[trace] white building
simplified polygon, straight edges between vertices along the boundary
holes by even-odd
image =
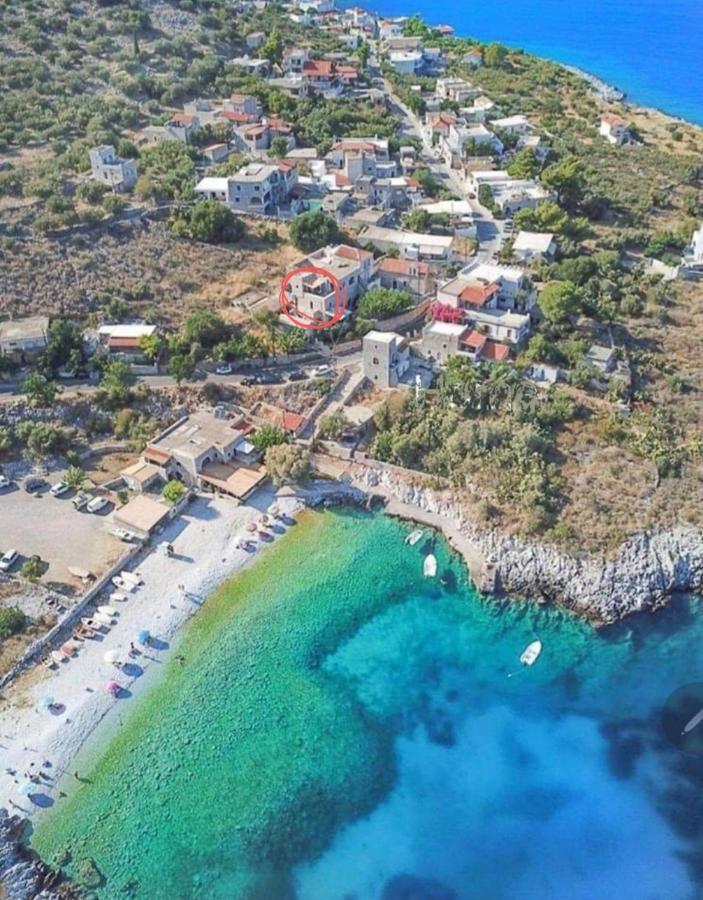
[[[612,114],[602,115],[600,122],[599,134],[607,139],[612,145],[621,145],[630,141],[630,135],[627,129],[625,121],[619,116]]]
[[[381,227],[377,226],[368,226],[361,231],[358,238],[361,243],[369,242],[382,252],[386,252],[395,248],[399,249],[401,258],[443,262],[452,259],[453,236],[427,234]]]
[[[521,209],[528,208],[535,208],[540,202],[556,199],[556,193],[545,189],[539,183],[532,179],[517,179],[510,176],[507,171],[502,170],[486,171],[470,171],[467,176],[469,188],[478,195],[481,186],[485,185],[490,188],[494,205],[505,215],[511,215]]]
[[[376,386],[383,388],[391,388],[396,387],[410,366],[410,352],[406,340],[397,334],[392,332],[369,331],[363,338],[362,363],[363,374]]]
[[[369,286],[373,276],[373,256],[370,252],[345,245],[323,247],[296,263],[295,270],[303,268],[315,268],[324,271],[296,273],[287,281],[286,292],[293,315],[302,319],[306,317],[320,321],[333,318],[341,303],[340,292],[345,296],[347,305],[345,315],[349,314],[355,303]],[[325,272],[334,277],[337,284],[324,274]]]
[[[115,192],[122,192],[131,189],[137,181],[137,168],[134,160],[118,157],[114,147],[110,145],[102,145],[91,149],[89,153],[92,177],[97,181],[108,186]]]
[[[400,50],[389,53],[389,61],[392,67],[400,74],[411,75],[415,74],[421,70],[423,65],[424,59],[422,51],[418,50]]]
[[[683,261],[684,265],[691,267],[703,266],[703,222],[698,230],[693,233],[691,241],[684,252]]]
[[[215,199],[226,204],[235,212],[274,215],[280,206],[288,201],[291,192],[297,181],[297,171],[294,165],[282,163],[278,165],[269,165],[257,163],[249,163],[230,177],[205,177],[195,186],[195,192],[200,198]]]
[[[541,233],[525,231],[520,231],[514,241],[512,251],[514,256],[522,262],[527,263],[548,259],[552,259],[556,251],[556,245],[553,233]]]
[[[462,338],[471,331],[466,324],[460,324],[438,321],[433,321],[424,326],[422,340],[422,349],[425,356],[441,364],[445,364],[449,358],[459,353]]]
[[[35,316],[8,320],[0,322],[0,352],[8,354],[17,354],[21,356],[28,353],[34,353],[42,350],[46,347],[49,327],[49,318],[42,316]]]
[[[512,116],[491,120],[491,127],[512,135],[525,135],[532,131],[533,127],[524,115],[514,115]]]

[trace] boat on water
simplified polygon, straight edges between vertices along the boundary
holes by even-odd
[[[433,553],[429,553],[425,558],[423,566],[423,573],[425,577],[435,577],[437,573],[437,560]]]
[[[539,656],[542,650],[542,644],[540,640],[535,640],[528,645],[520,656],[520,663],[527,666],[532,666]]]
[[[405,539],[405,543],[411,546],[415,546],[422,537],[424,533],[422,529],[417,529],[407,535]]]

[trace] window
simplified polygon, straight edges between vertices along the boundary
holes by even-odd
[[[375,356],[372,360],[372,364],[375,365],[379,365],[379,359],[376,357]]]

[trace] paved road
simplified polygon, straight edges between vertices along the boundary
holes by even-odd
[[[226,375],[220,375],[200,369],[196,371],[193,378],[183,383],[186,385],[199,386],[210,383],[220,385],[236,385],[256,373],[276,374],[282,377],[281,383],[287,382],[287,376],[294,370],[299,370],[305,373],[307,379],[311,379],[313,369],[324,362],[322,355],[319,361],[302,365],[294,363],[278,364],[273,361],[268,366]],[[178,384],[174,378],[166,374],[159,375],[137,375],[135,381],[156,389],[174,387]],[[83,395],[94,393],[101,385],[87,382],[70,382],[62,385],[61,397],[72,397],[79,393]],[[361,351],[338,357],[331,356],[336,369],[359,369],[361,361]],[[0,403],[11,403],[19,397],[19,384],[0,383]]]
[[[497,256],[503,241],[502,223],[496,221],[492,214],[475,199],[468,196],[468,187],[458,172],[450,168],[442,158],[438,156],[423,128],[419,118],[393,91],[393,85],[381,75],[380,68],[375,57],[371,57],[369,63],[370,72],[373,78],[377,78],[382,82],[389,98],[391,112],[401,120],[401,130],[403,134],[420,140],[423,147],[421,159],[429,170],[441,180],[458,198],[466,200],[470,204],[476,222],[479,247],[476,258],[482,261],[487,261]]]

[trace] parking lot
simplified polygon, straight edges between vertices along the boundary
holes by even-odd
[[[71,502],[74,492],[70,492],[59,498],[53,497],[47,490],[37,494],[27,494],[20,484],[0,492],[0,553],[14,548],[19,551],[20,558],[9,574],[18,574],[23,562],[33,555],[37,555],[50,567],[41,577],[42,582],[64,583],[79,589],[81,582],[69,573],[67,566],[85,569],[98,576],[126,551],[126,546],[106,529],[111,505],[103,514],[93,515],[84,511],[77,511]],[[59,477],[52,477],[52,484]]]

